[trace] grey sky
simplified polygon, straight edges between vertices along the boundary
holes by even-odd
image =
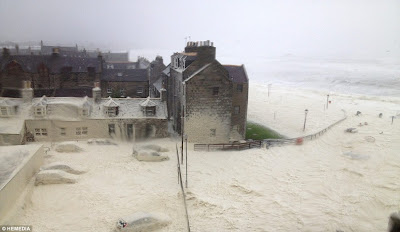
[[[15,41],[44,41],[49,43],[78,44],[92,42],[97,46],[119,49],[138,49],[183,50],[185,36],[191,36],[192,40],[210,40],[215,42],[219,54],[229,55],[235,53],[269,56],[288,54],[317,56],[332,55],[338,56],[383,57],[400,57],[400,0],[333,0],[319,1],[315,0],[235,1],[200,0],[196,1],[116,0],[103,1],[99,0],[0,0],[0,41],[10,40]]]

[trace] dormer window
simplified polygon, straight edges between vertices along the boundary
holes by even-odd
[[[118,107],[105,107],[105,114],[109,117],[114,117],[118,115]]]
[[[42,117],[46,115],[46,106],[35,106],[34,111],[35,116]]]
[[[156,114],[156,106],[157,104],[148,98],[145,101],[140,104],[144,116],[155,116]]]
[[[89,116],[90,112],[91,111],[87,108],[82,108],[81,111],[81,116],[85,117]]]
[[[146,116],[154,116],[156,112],[156,107],[154,106],[152,107],[146,107],[145,110]]]
[[[9,116],[9,109],[8,108],[10,107],[3,106],[5,107],[0,107],[1,115],[2,117],[6,117]]]
[[[0,102],[0,117],[8,117],[16,114],[18,106],[14,104],[6,99],[1,101]]]
[[[119,104],[117,103],[110,97],[108,101],[103,105],[104,113],[106,116],[110,117],[114,117],[118,115],[119,113]]]
[[[46,109],[47,101],[46,96],[44,96],[38,101],[40,102],[38,102],[34,105],[33,110],[34,115],[38,117],[42,117],[46,115],[47,111],[46,113]]]

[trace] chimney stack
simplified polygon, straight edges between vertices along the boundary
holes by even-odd
[[[21,95],[22,97],[24,102],[31,102],[33,98],[34,94],[34,91],[31,86],[31,81],[23,81],[23,87],[21,91]]]
[[[100,82],[94,82],[94,88],[92,90],[92,96],[95,102],[98,103],[101,101],[101,93]]]

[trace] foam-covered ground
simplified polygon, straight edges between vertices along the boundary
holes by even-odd
[[[397,117],[392,125],[390,116],[400,113],[400,98],[351,96],[332,94],[329,109],[324,111],[325,93],[321,93],[273,86],[269,99],[266,86],[251,84],[250,89],[248,119],[272,128],[290,137],[311,133],[321,129],[344,116],[343,109],[347,112],[348,118],[317,139],[305,142],[302,146],[291,145],[266,149],[255,149],[238,152],[194,152],[191,145],[189,149],[189,166],[188,211],[193,231],[375,231],[386,231],[389,214],[400,209],[400,153],[400,121]],[[131,156],[132,144],[124,143],[114,146],[78,144],[85,150],[79,153],[58,153],[52,150],[47,158],[46,163],[57,161],[85,166],[89,171],[79,176],[79,183],[68,185],[50,185],[33,187],[32,204],[26,208],[24,214],[17,217],[15,223],[32,225],[39,231],[110,231],[119,217],[140,211],[155,211],[168,215],[173,223],[160,231],[185,231],[184,210],[176,174],[175,140],[163,139],[154,142],[169,148],[169,161],[158,163],[140,163]],[[306,131],[302,132],[305,108],[309,109]],[[356,127],[359,132],[354,134],[343,132],[348,127]],[[355,116],[356,111],[362,111],[362,116]],[[365,122],[369,125],[357,126]],[[378,113],[384,113],[380,119]]]

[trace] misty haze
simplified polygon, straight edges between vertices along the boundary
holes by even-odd
[[[275,1],[213,1],[59,0],[0,0],[0,231],[347,231],[400,231],[400,2],[395,0]]]

